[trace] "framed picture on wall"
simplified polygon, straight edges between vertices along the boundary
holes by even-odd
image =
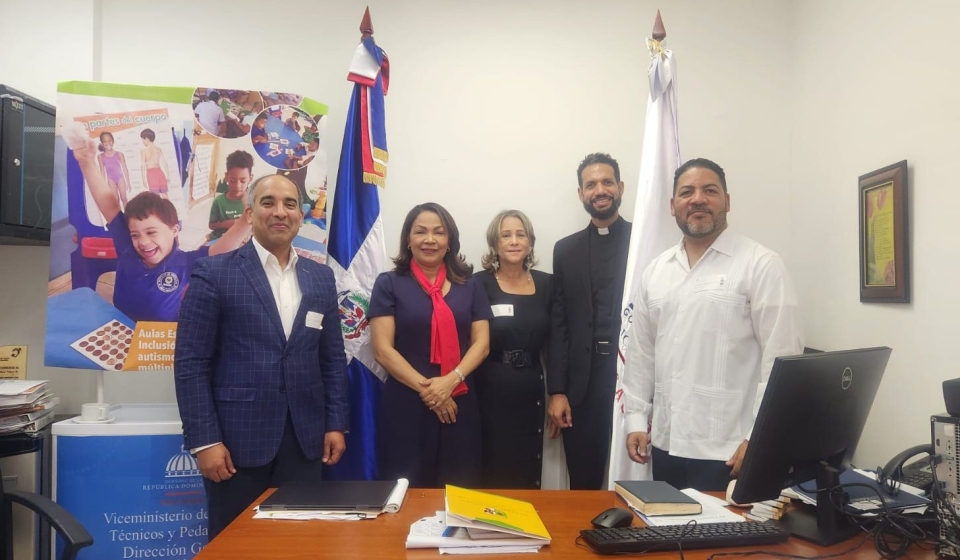
[[[860,302],[871,302],[910,303],[910,278],[908,234],[907,160],[859,176],[859,204]]]

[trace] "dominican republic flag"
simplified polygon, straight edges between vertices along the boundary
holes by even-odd
[[[386,372],[376,363],[371,342],[367,312],[375,279],[385,268],[386,260],[378,188],[384,186],[388,157],[384,121],[384,97],[387,91],[388,71],[387,57],[370,36],[363,39],[354,56],[348,79],[355,84],[348,111],[328,237],[328,264],[336,274],[343,336],[347,358],[350,394],[350,432],[347,436],[347,450],[337,465],[325,468],[324,476],[330,479],[377,479],[376,432],[380,399]]]
[[[661,41],[647,40],[652,59],[649,71],[649,96],[646,113],[639,181],[625,282],[617,374],[617,386],[613,407],[613,428],[608,475],[608,486],[612,491],[615,480],[648,480],[652,478],[650,464],[642,465],[633,462],[626,453],[625,443],[626,437],[622,382],[625,356],[629,353],[633,314],[641,275],[651,261],[678,241],[680,233],[670,213],[669,201],[672,196],[673,175],[681,163],[679,149],[676,88],[676,60],[671,51],[663,48]]]

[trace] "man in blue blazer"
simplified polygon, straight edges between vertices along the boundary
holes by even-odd
[[[298,187],[284,176],[271,175],[253,182],[247,190],[245,218],[252,226],[253,239],[238,250],[196,262],[179,317],[175,363],[176,389],[186,448],[195,453],[204,478],[209,514],[209,536],[211,540],[268,488],[292,481],[319,481],[323,464],[336,464],[345,449],[344,433],[348,427],[348,386],[334,274],[329,267],[298,256],[291,246],[304,217]]]

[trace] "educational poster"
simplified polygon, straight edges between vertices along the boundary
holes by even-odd
[[[299,189],[305,217],[293,246],[301,257],[325,262],[327,218],[326,106],[303,96],[287,93],[216,88],[205,84],[181,88],[137,86],[91,82],[62,82],[58,89],[50,272],[48,294],[45,366],[117,371],[172,370],[177,316],[196,260],[231,251],[248,242],[252,232],[245,215],[247,187],[258,178],[276,173],[288,177]]]

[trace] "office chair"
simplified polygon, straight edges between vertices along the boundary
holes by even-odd
[[[33,492],[13,491],[2,491],[0,495],[0,552],[3,560],[13,560],[13,539],[12,504],[17,503],[37,513],[44,521],[48,522],[61,537],[64,543],[64,548],[60,560],[75,560],[79,550],[93,544],[93,538],[85,528],[63,507],[42,495]],[[2,472],[0,472],[0,480],[2,480]]]

